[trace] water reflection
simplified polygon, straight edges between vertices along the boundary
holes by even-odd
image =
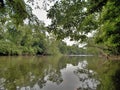
[[[56,75],[56,72],[52,72],[48,74],[50,75],[47,75],[47,78],[45,86],[39,90],[83,90],[87,89],[92,90],[96,90],[96,88],[99,83],[99,81],[95,79],[94,79],[93,75],[96,74],[92,71],[91,73],[91,71],[89,72],[86,67],[87,63],[87,61],[82,61],[80,62],[79,62],[77,66],[75,66],[71,64],[66,64],[66,67],[60,70],[61,74],[62,75],[58,77],[58,75]],[[81,70],[85,72],[80,72]],[[91,76],[90,78],[87,76]]]
[[[102,61],[95,57],[0,57],[0,90],[45,90],[120,90],[117,87],[113,89],[107,88],[112,85],[116,86],[119,84],[114,83],[114,81],[117,81],[116,77],[119,78],[119,71],[115,73],[115,72],[119,66],[118,63],[114,63],[116,64],[115,66],[113,65],[108,64],[108,66],[103,64],[101,66],[100,64]],[[113,80],[113,83],[109,83],[112,81],[110,80]],[[110,69],[111,71],[109,71],[109,67]],[[112,73],[111,72],[113,70],[114,70]]]
[[[112,77],[112,80],[115,87],[115,90],[119,90],[120,88],[120,69],[118,69]]]

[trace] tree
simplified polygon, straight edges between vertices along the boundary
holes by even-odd
[[[40,54],[47,53],[47,49],[48,47],[47,42],[47,38],[45,34],[45,28],[44,23],[39,20],[32,12],[32,8],[28,5],[26,4],[24,0],[1,0],[0,3],[0,13],[0,43],[1,45],[0,50],[0,54],[5,55],[10,55],[27,54]],[[30,2],[28,3],[35,2],[33,1],[27,0]]]
[[[49,31],[54,32],[57,36],[58,38],[62,38],[62,39],[69,36],[74,40],[87,41],[88,37],[87,38],[87,34],[93,31],[97,32],[95,33],[97,34],[93,37],[97,39],[94,42],[98,43],[96,44],[102,43],[103,45],[103,46],[107,47],[106,49],[109,53],[114,54],[120,54],[120,41],[119,43],[120,37],[119,31],[120,19],[119,15],[120,13],[119,11],[120,7],[120,2],[117,0],[112,1],[112,0],[73,0],[60,0],[55,3],[54,6],[53,5],[49,11],[48,9],[48,16],[51,20],[52,18],[52,24],[48,27]]]
[[[108,1],[107,3],[103,8],[101,14],[101,18],[100,16],[101,24],[99,32],[98,30],[98,35],[96,39],[96,42],[99,43],[103,43],[108,48],[110,53],[113,54],[120,54],[120,29],[119,31],[120,27],[120,15],[119,17],[120,11],[119,13],[120,5],[119,7],[120,3],[118,0],[113,0],[115,1]]]
[[[51,20],[52,18],[52,23],[48,28],[53,32],[56,34],[57,34],[58,38],[61,37],[59,38],[64,38],[69,36],[73,39],[78,40],[82,40],[80,41],[86,40],[87,36],[85,35],[87,34],[93,30],[97,29],[97,26],[99,26],[95,23],[99,22],[97,20],[97,13],[94,13],[97,11],[90,11],[93,10],[93,7],[91,7],[91,3],[95,3],[95,1],[93,1],[87,0],[89,1],[83,0],[62,0],[57,2],[56,2],[54,6],[53,5],[49,11],[48,9],[48,16]]]

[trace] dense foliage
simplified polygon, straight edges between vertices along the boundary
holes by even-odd
[[[57,49],[57,45],[52,43],[55,42],[57,41],[55,40],[53,40],[51,41],[48,36],[46,36],[45,26],[44,23],[39,20],[32,12],[32,8],[28,5],[26,4],[24,0],[1,0],[0,3],[0,55],[33,55],[38,54],[42,55],[51,54],[58,54],[59,52]],[[34,1],[32,1],[28,0],[30,4],[31,3]],[[51,50],[55,49],[54,50],[54,51]]]
[[[63,39],[66,37],[71,37],[71,40],[77,40],[81,42],[86,42],[89,44],[86,46],[91,46],[98,47],[103,50],[110,54],[120,55],[120,51],[120,20],[119,12],[120,6],[120,2],[117,0],[97,0],[99,1],[93,0],[58,0],[48,11],[48,16],[52,21],[50,26],[48,26],[48,32],[49,32],[53,35],[53,32],[59,39]],[[43,22],[39,21],[37,17],[32,13],[32,8],[28,5],[26,4],[24,0],[1,0],[0,3],[0,45],[1,43],[0,50],[0,54],[5,55],[9,55],[30,54],[52,54],[60,51],[60,52],[64,53],[66,52],[60,50],[65,47],[60,46],[58,42],[55,38],[54,36],[51,37],[55,39],[51,40],[49,36],[46,36],[46,29]],[[93,36],[94,37],[89,39],[88,34],[94,32]],[[35,1],[29,0],[25,0],[28,2],[34,4]],[[73,52],[76,49],[72,48]],[[53,0],[49,0],[47,1],[51,1]],[[67,51],[69,50],[71,49],[67,49]],[[76,50],[76,52],[80,53]]]
[[[53,5],[49,11],[48,9],[48,16],[51,20],[52,18],[52,24],[48,27],[49,29],[49,31],[54,32],[57,36],[59,38],[71,37],[72,39],[82,41],[80,42],[87,41],[88,41],[88,35],[86,34],[93,32],[94,30],[95,34],[94,36],[93,34],[94,39],[93,37],[94,42],[102,47],[102,46],[104,47],[103,50],[107,51],[107,53],[113,54],[117,55],[120,54],[120,16],[120,1],[118,0],[79,0],[60,0],[55,3],[54,6]]]
[[[91,48],[87,48],[79,47],[78,45],[74,44],[72,46],[68,46],[65,42],[61,41],[60,43],[59,41],[58,47],[60,52],[65,55],[88,55],[86,54],[91,55],[91,54],[94,55],[98,55],[99,54],[95,48],[94,50]]]
[[[99,33],[96,39],[96,42],[99,43],[103,43],[108,48],[110,53],[115,54],[120,54],[120,10],[119,12],[120,8],[120,1],[116,0],[112,1],[112,0],[110,2],[109,0],[103,8],[101,12],[101,18],[100,16],[101,24],[100,29],[98,33]]]
[[[42,55],[55,55],[60,53],[69,55],[72,54],[85,54],[86,52],[86,50],[80,48],[76,45],[71,46],[67,46],[62,40],[56,40],[55,36],[51,33],[47,36],[46,31],[47,33],[44,23],[39,20],[32,12],[32,8],[28,5],[26,4],[24,0],[1,0],[0,3],[0,41],[0,55],[33,55],[37,54]],[[61,35],[62,32],[60,31],[61,32],[56,34],[59,36],[60,34],[60,37],[65,37],[63,36],[67,34],[63,34]],[[35,4],[34,3],[36,2],[29,0],[26,1],[29,3]],[[80,37],[84,37],[84,34],[83,36]],[[67,19],[67,17],[64,18]],[[63,21],[62,24],[64,24]],[[68,27],[67,24],[66,27]],[[68,34],[70,34],[69,31]],[[72,34],[75,35],[77,34]],[[56,25],[55,23],[54,25]],[[36,6],[37,8],[37,5]],[[62,18],[61,19],[62,21]]]

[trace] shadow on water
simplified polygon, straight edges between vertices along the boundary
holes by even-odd
[[[113,85],[115,86],[115,90],[120,90],[120,69],[119,69],[114,73],[116,74],[112,76]]]
[[[23,57],[0,57],[0,90],[46,90],[119,90],[120,78],[120,72],[119,65],[120,65],[117,61],[115,62],[107,62],[103,60],[99,60],[101,59],[97,57],[84,57],[86,56],[80,57],[50,57],[52,56],[46,57],[42,57],[36,56],[38,57],[33,56],[29,57],[25,56]]]

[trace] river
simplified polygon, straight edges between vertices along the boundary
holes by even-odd
[[[109,61],[102,58],[100,58],[96,56],[65,56],[61,57],[53,56],[1,56],[0,59],[0,90],[120,90],[120,61],[113,60]]]

